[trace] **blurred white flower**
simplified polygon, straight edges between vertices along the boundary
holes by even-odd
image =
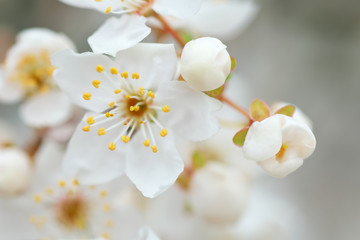
[[[159,240],[159,239],[150,228],[146,227],[143,227],[143,228],[139,230],[138,235],[134,240]]]
[[[213,90],[223,85],[231,70],[231,59],[229,54],[226,49],[226,46],[219,40],[215,38],[205,37],[188,42],[182,51],[180,63],[180,72],[185,81],[194,89],[202,91],[208,91]]]
[[[145,196],[153,197],[164,191],[172,184],[183,169],[183,163],[177,151],[174,139],[176,135],[195,141],[207,139],[216,133],[218,129],[218,123],[211,113],[218,109],[221,105],[218,101],[192,89],[184,82],[173,80],[177,63],[177,59],[174,47],[170,45],[152,44],[139,44],[132,48],[119,52],[116,57],[115,61],[105,56],[90,53],[76,54],[70,51],[64,51],[55,55],[52,62],[58,68],[54,74],[56,81],[63,90],[68,93],[75,103],[93,112],[86,115],[78,127],[70,142],[64,162],[64,169],[68,172],[77,177],[84,183],[91,184],[108,181],[125,173]],[[118,68],[124,72],[119,73]]]
[[[12,195],[17,194],[25,190],[28,185],[32,172],[32,168],[30,163],[30,159],[27,154],[20,149],[15,147],[10,147],[6,148],[0,148],[0,195]]]
[[[313,129],[313,124],[310,118],[307,116],[305,114],[302,110],[295,105],[295,111],[292,117],[296,120],[297,120],[306,124],[311,129]],[[271,107],[271,111],[273,114],[280,109],[285,106],[290,105],[289,103],[285,102],[276,102],[272,104],[271,103],[270,109]]]
[[[243,148],[245,158],[256,161],[268,174],[275,177],[282,178],[294,171],[302,165],[304,160],[312,154],[316,145],[316,139],[310,128],[305,124],[290,117],[281,114],[277,114],[270,117],[266,118],[260,122],[256,121],[250,127],[246,136]]]
[[[8,51],[5,64],[0,70],[0,101],[7,103],[11,103],[19,101],[23,98],[24,102],[20,109],[20,114],[25,123],[33,127],[52,127],[60,124],[66,121],[71,115],[71,103],[65,95],[58,91],[52,77],[52,73],[54,68],[51,64],[50,59],[51,55],[56,51],[68,48],[74,49],[74,46],[68,38],[62,34],[56,33],[47,29],[35,28],[22,31],[18,34],[16,44]]]

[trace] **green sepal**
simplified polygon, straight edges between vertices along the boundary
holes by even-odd
[[[259,99],[256,99],[251,103],[250,108],[250,114],[251,118],[255,121],[261,121],[270,116],[270,110],[268,106],[264,101]]]
[[[244,128],[239,131],[234,135],[233,140],[234,144],[240,147],[242,147],[244,144],[249,128],[250,127],[246,127]]]
[[[280,114],[285,115],[291,117],[292,117],[295,111],[295,106],[291,105],[287,105],[283,107],[278,110],[277,110],[275,114]]]
[[[197,151],[195,151],[192,156],[192,167],[193,165],[194,169],[198,169],[203,168],[206,164],[206,158],[201,152]]]
[[[231,55],[230,57],[231,61],[231,73],[235,68],[237,63],[236,62],[235,57],[234,59]]]

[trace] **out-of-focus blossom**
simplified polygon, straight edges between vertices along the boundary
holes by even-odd
[[[255,121],[250,127],[246,136],[243,148],[244,154],[246,158],[256,161],[266,172],[272,176],[281,178],[286,176],[297,169],[302,165],[304,160],[312,154],[316,145],[316,140],[310,128],[305,124],[290,117],[281,114],[277,114],[260,121]]]
[[[185,45],[181,55],[180,66],[180,72],[185,81],[193,88],[200,91],[210,91],[220,87],[224,84],[226,79],[231,71],[231,59],[229,54],[226,49],[226,46],[219,40],[215,38],[205,37],[190,41],[190,42]]]
[[[311,120],[308,116],[306,116],[304,112],[296,106],[294,105],[296,110],[295,111],[292,117],[296,120],[297,120],[304,123],[311,129],[313,128],[313,124]],[[272,104],[271,105],[271,112],[274,113],[283,107],[289,105],[289,103],[283,102],[276,102]]]
[[[22,100],[24,101],[20,109],[20,114],[25,123],[34,127],[50,127],[58,125],[65,122],[71,115],[72,108],[71,103],[66,96],[58,90],[53,80],[52,75],[54,68],[51,64],[50,59],[51,55],[56,51],[68,48],[74,48],[73,44],[67,37],[62,34],[56,33],[46,29],[36,28],[21,31],[18,35],[16,43],[7,53],[5,65],[0,68],[0,101],[7,103],[12,103]]]
[[[76,54],[70,51],[64,51],[55,55],[52,62],[58,68],[54,74],[56,81],[63,90],[68,93],[75,103],[93,112],[86,115],[78,127],[70,142],[64,162],[64,169],[84,182],[90,184],[108,181],[125,173],[146,196],[153,197],[164,191],[172,184],[183,169],[183,163],[177,151],[175,144],[175,136],[180,136],[189,140],[199,141],[209,138],[218,131],[218,123],[211,113],[221,106],[219,102],[201,92],[193,90],[183,81],[173,81],[177,63],[177,59],[174,47],[170,45],[152,44],[140,44],[132,48],[119,52],[116,57],[115,61],[105,56],[90,53]]]

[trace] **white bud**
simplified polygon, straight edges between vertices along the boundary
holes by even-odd
[[[182,52],[180,63],[180,72],[185,81],[194,89],[202,91],[208,91],[213,90],[223,85],[227,77],[231,71],[231,61],[230,56],[226,49],[226,46],[219,40],[215,38],[206,37],[193,40],[186,44]]]
[[[28,156],[21,150],[16,148],[9,148],[7,149],[1,149],[0,152],[0,194],[15,194],[25,189],[29,181],[30,176],[31,172],[30,160]]]
[[[192,209],[195,214],[199,215],[209,223],[222,225],[235,223],[242,216],[247,204],[249,193],[248,184],[245,179],[237,169],[226,165],[214,162],[210,162],[202,169],[196,172],[190,186],[189,193],[189,199]]]

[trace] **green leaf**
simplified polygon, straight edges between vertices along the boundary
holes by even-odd
[[[248,134],[249,127],[245,127],[247,128],[244,128],[239,131],[234,135],[233,140],[234,144],[240,147],[242,147],[244,144],[246,138],[247,132]]]
[[[292,117],[295,111],[295,106],[289,105],[287,105],[283,107],[278,110],[277,110],[275,114],[280,114],[285,115],[291,117]]]
[[[231,63],[231,72],[235,69],[236,65],[236,60],[231,56],[230,55]]]
[[[251,103],[250,108],[250,114],[253,120],[256,121],[261,121],[270,116],[270,110],[266,103],[262,100],[258,99],[256,99]]]

